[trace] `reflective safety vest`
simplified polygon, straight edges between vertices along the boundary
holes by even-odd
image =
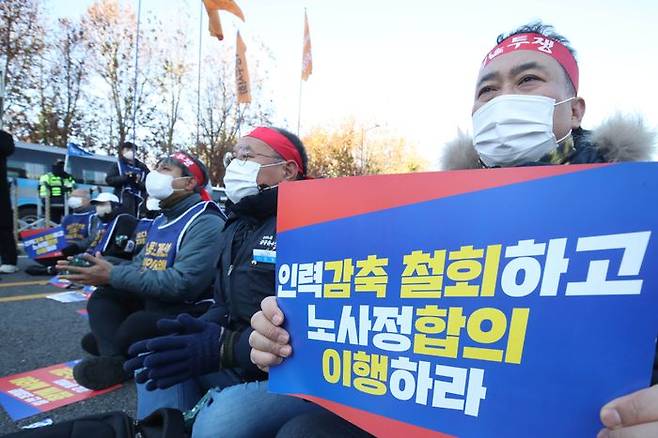
[[[50,172],[49,173],[42,175],[39,180],[39,193],[40,197],[44,198],[48,196],[48,189],[50,189],[50,197],[63,197],[64,191],[68,192],[72,190],[75,184],[75,180],[70,176],[63,178]]]
[[[184,235],[190,225],[196,218],[207,210],[211,210],[220,211],[216,203],[211,201],[197,203],[182,214],[168,223],[164,223],[166,219],[163,213],[154,220],[147,236],[143,252],[142,270],[146,270],[163,271],[172,266]]]

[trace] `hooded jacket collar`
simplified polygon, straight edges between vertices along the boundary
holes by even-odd
[[[252,218],[260,221],[276,215],[277,209],[277,205],[278,187],[261,191],[257,194],[243,198],[239,203],[227,206],[230,213],[228,223],[240,217]]]

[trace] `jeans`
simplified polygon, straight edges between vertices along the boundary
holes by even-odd
[[[148,391],[144,384],[137,384],[137,415],[138,419],[143,419],[154,411],[160,408],[174,408],[182,411],[186,411],[194,407],[207,391],[212,388],[224,388],[242,383],[240,376],[232,370],[220,370],[220,371],[204,375],[196,378],[192,378],[166,389],[157,389],[152,391]]]
[[[214,388],[210,390],[210,397],[197,415],[192,432],[192,438],[230,437],[234,438],[269,437],[274,437],[280,428],[291,419],[299,415],[324,410],[320,407],[300,398],[267,392],[267,381],[242,383],[223,389]]]

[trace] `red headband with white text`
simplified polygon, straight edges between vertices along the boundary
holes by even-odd
[[[574,57],[571,53],[564,45],[559,42],[537,33],[525,33],[511,36],[505,39],[486,55],[482,63],[482,69],[494,59],[504,54],[513,52],[519,50],[527,50],[540,52],[552,57],[563,67],[577,92],[579,84],[579,71],[577,63]]]
[[[192,175],[197,182],[197,186],[200,188],[199,193],[201,197],[204,201],[209,201],[212,199],[211,197],[205,188],[207,181],[203,171],[199,165],[188,155],[182,152],[176,152],[169,156],[184,166]]]
[[[301,156],[298,150],[288,138],[279,132],[277,130],[265,127],[258,127],[245,136],[261,140],[273,149],[287,161],[294,161],[297,165],[300,175],[304,176],[304,169]]]

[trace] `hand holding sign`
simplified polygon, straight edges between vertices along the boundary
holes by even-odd
[[[289,335],[285,330],[280,327],[284,320],[283,314],[279,308],[276,301],[276,297],[271,296],[265,298],[261,303],[261,307],[262,311],[257,312],[251,319],[251,325],[254,330],[249,337],[249,343],[252,348],[250,356],[252,362],[257,365],[260,369],[267,372],[270,366],[279,365],[283,359],[291,355],[292,351],[289,341]]]
[[[93,265],[88,267],[76,266],[69,262],[59,261],[56,268],[61,271],[64,270],[70,272],[66,275],[61,275],[61,278],[74,282],[87,285],[100,286],[109,284],[110,276],[113,265],[101,257],[101,252],[97,252],[95,257],[88,254],[84,254],[80,257]]]
[[[607,428],[600,431],[596,438],[648,438],[658,436],[658,385],[656,385],[616,399],[605,405],[601,410],[601,421]]]

